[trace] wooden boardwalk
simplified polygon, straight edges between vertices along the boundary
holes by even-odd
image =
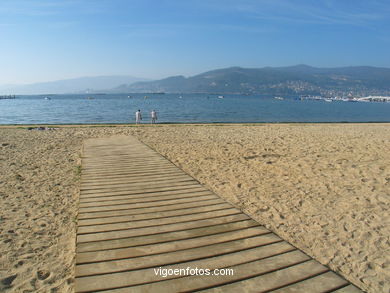
[[[196,291],[219,292],[361,292],[344,279],[277,236],[203,186],[166,159],[133,137],[116,136],[103,139],[90,139],[85,141],[82,162],[82,179],[78,220],[76,270],[76,292],[95,292],[99,291],[122,292],[189,292]],[[158,269],[184,269],[175,273],[194,273],[196,269],[211,269],[233,269],[234,275],[205,275],[201,276],[175,275],[164,276],[154,272]]]

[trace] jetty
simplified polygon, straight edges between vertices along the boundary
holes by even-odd
[[[14,95],[0,95],[0,99],[14,99],[17,97]]]
[[[128,136],[87,139],[83,146],[80,197],[77,230],[75,292],[191,292],[195,291],[210,292],[362,292],[342,277],[284,240],[208,189],[168,160],[134,137]]]

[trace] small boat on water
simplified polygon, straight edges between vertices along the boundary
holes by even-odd
[[[95,98],[91,97],[87,97],[88,100],[93,100]]]
[[[48,97],[43,98],[46,100],[52,100],[50,99],[52,98]]]
[[[148,96],[144,96],[144,99],[148,99],[150,97]]]
[[[325,102],[332,102],[332,99],[324,99]]]
[[[223,95],[219,95],[218,97],[219,99],[223,99],[225,97]]]
[[[274,99],[279,100],[284,100],[284,98],[282,97],[274,97]]]
[[[184,97],[180,96],[177,98],[181,99]]]

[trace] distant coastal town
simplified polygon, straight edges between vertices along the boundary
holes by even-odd
[[[338,101],[351,102],[390,102],[390,96],[372,96],[360,97],[346,96],[348,97],[337,96],[333,97],[329,96],[312,96],[308,95],[306,96],[304,95],[299,97],[300,100],[323,100],[326,102]],[[279,97],[275,97],[276,99]]]

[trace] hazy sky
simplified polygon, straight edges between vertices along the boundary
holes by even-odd
[[[124,74],[148,78],[160,78],[172,75],[191,75],[213,69],[233,66],[252,67],[277,66],[304,64],[327,67],[357,65],[368,65],[390,67],[390,0],[191,0],[16,0],[0,0],[0,84],[37,82],[84,76]]]

